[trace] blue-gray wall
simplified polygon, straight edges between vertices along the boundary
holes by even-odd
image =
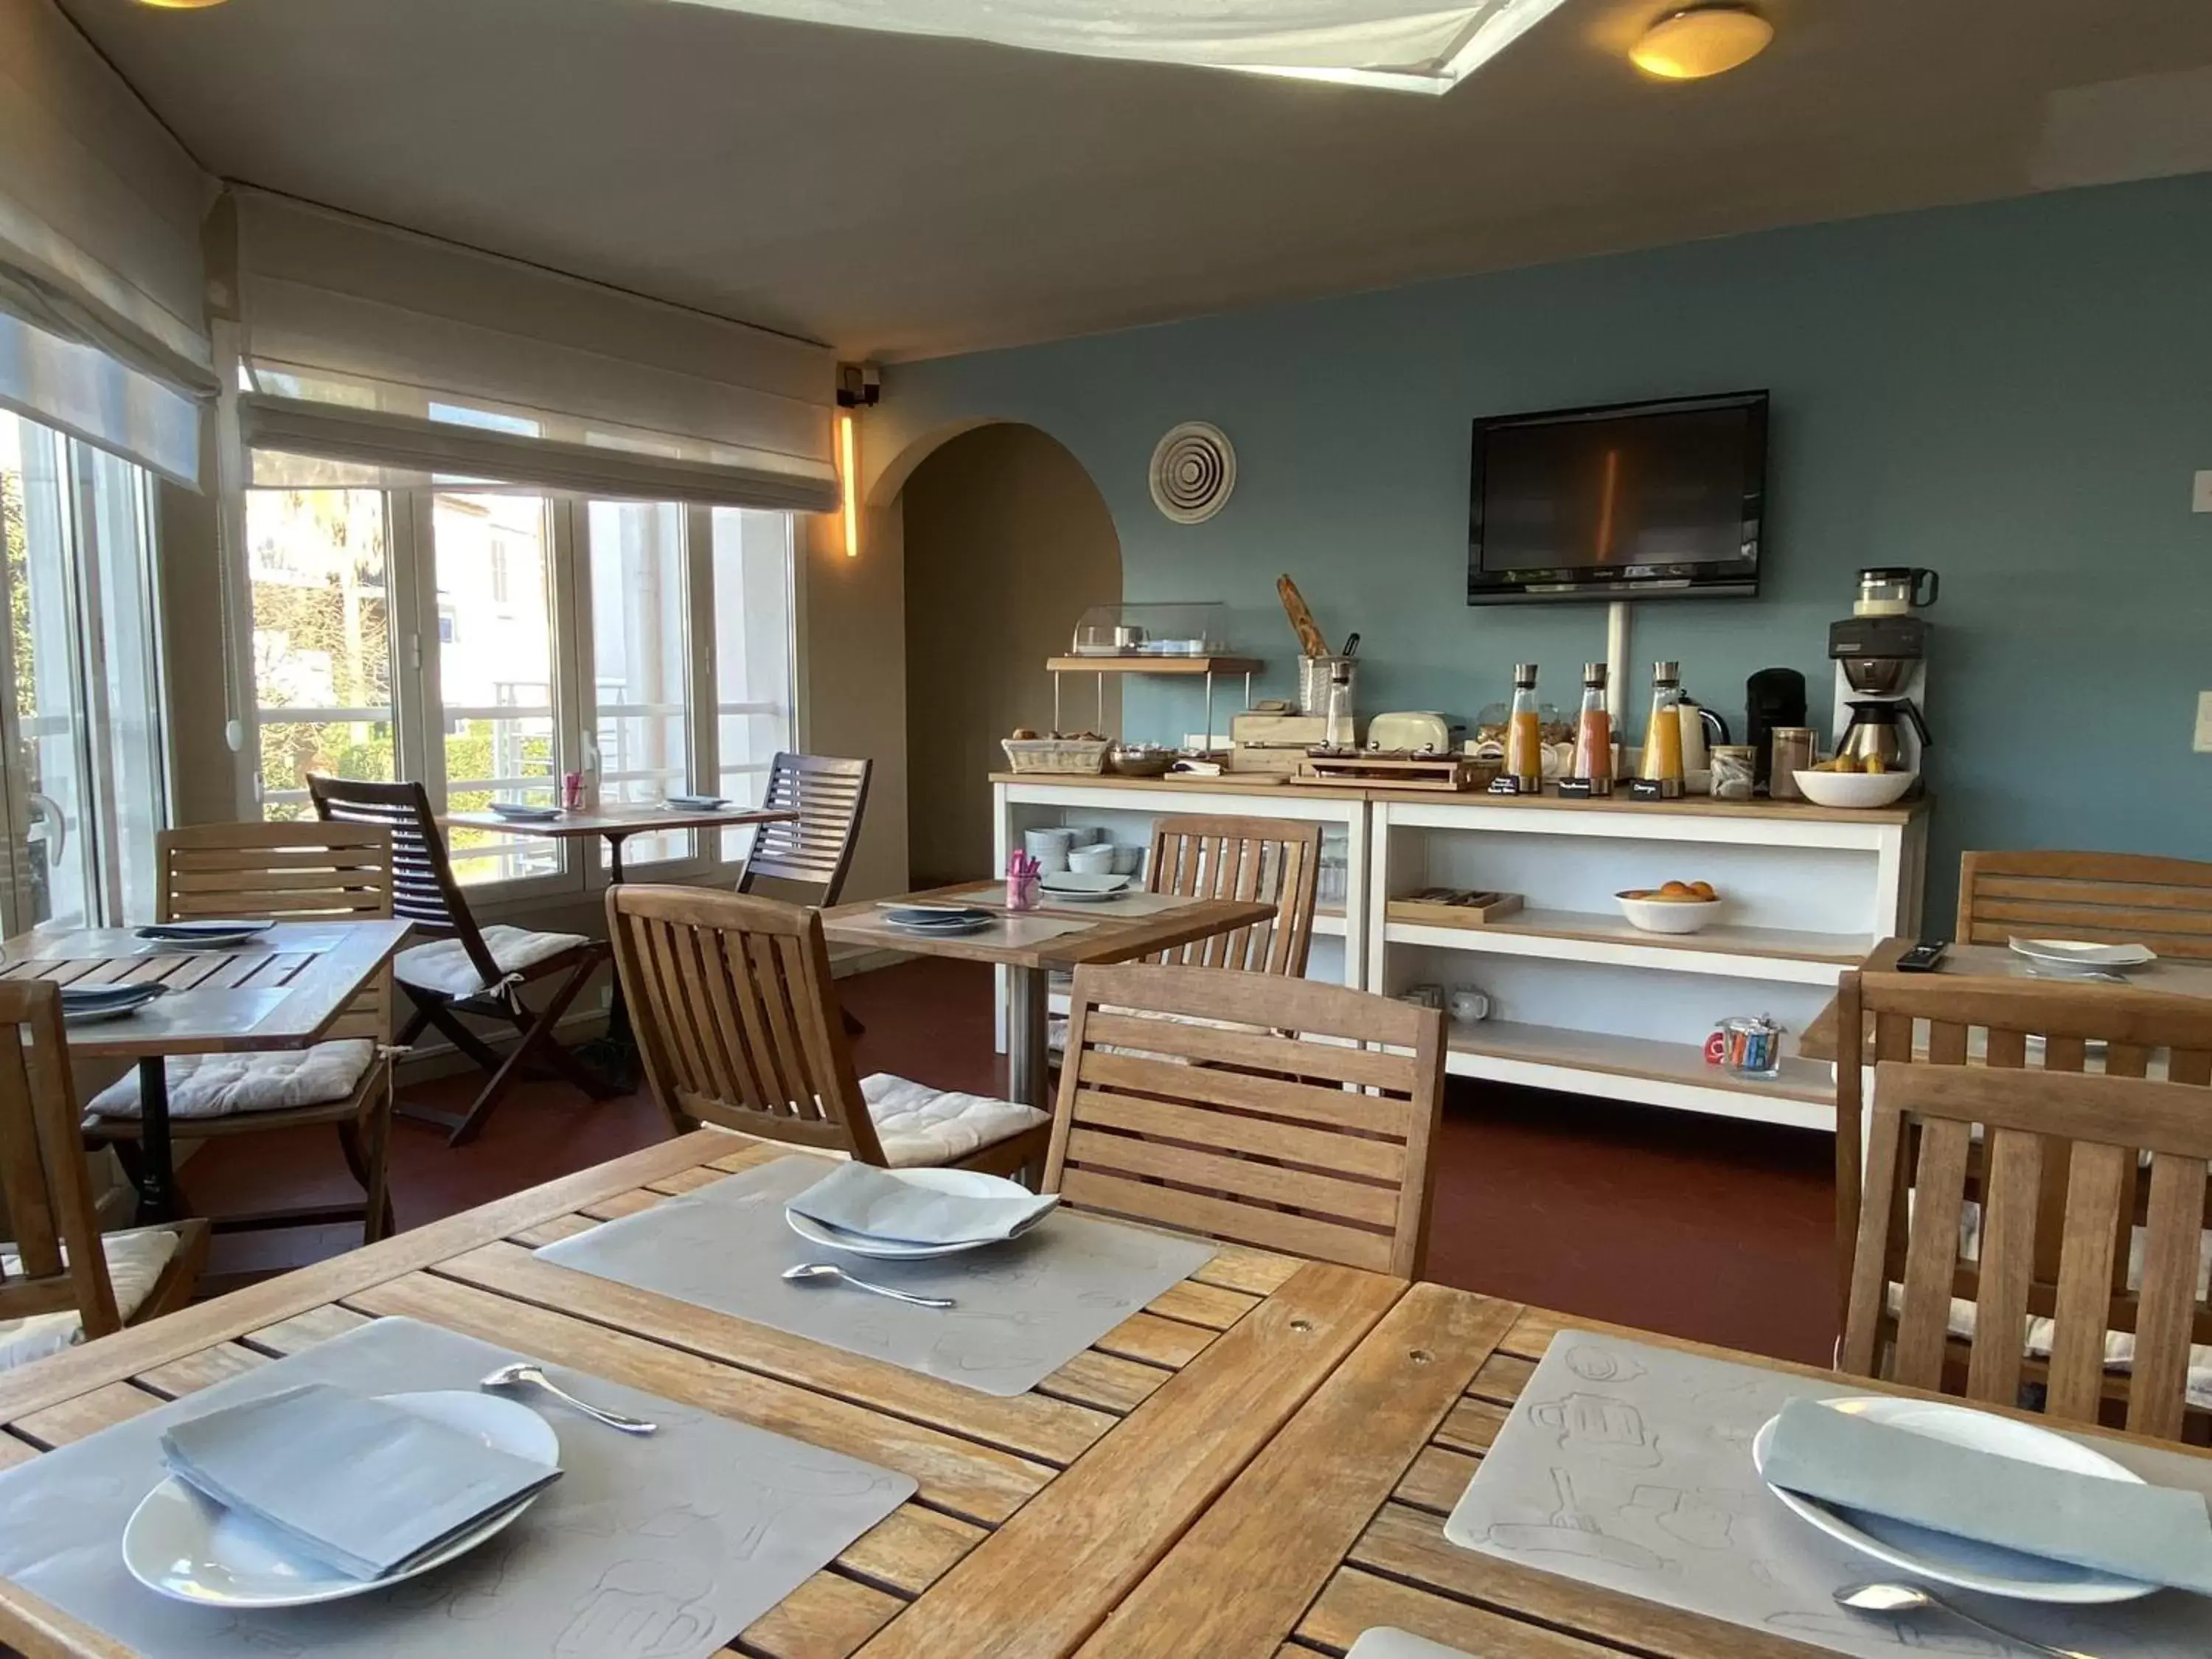
[[[1290,690],[1294,646],[1272,591],[1278,573],[1293,573],[1331,639],[1362,632],[1362,711],[1435,707],[1464,716],[1505,695],[1513,661],[1537,659],[1552,697],[1570,700],[1581,661],[1604,654],[1602,606],[1469,609],[1463,602],[1469,420],[1487,414],[1762,386],[1774,398],[1765,590],[1759,600],[1650,603],[1638,607],[1633,656],[1680,658],[1692,692],[1739,721],[1745,675],[1767,664],[1804,671],[1826,726],[1826,625],[1847,612],[1858,565],[1926,564],[1942,573],[1929,701],[1939,745],[1929,768],[1937,799],[1930,915],[1948,916],[1958,851],[1967,846],[2106,848],[2212,857],[2212,757],[2189,750],[2197,691],[2212,687],[2212,516],[2190,513],[2191,472],[2212,465],[2212,176],[2197,176],[1723,240],[894,368],[868,437],[882,459],[944,422],[983,417],[1031,422],[1067,445],[1099,484],[1120,529],[1127,598],[1227,600],[1237,647],[1267,658],[1267,693]],[[1172,526],[1149,503],[1146,462],[1161,431],[1188,417],[1217,422],[1235,441],[1240,473],[1231,504],[1206,525]],[[1184,690],[1156,682],[1126,702],[1129,736],[1170,737],[1198,720]]]

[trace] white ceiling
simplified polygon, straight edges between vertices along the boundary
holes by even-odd
[[[1443,98],[1047,55],[953,41],[775,21],[676,0],[234,0],[208,11],[155,10],[128,0],[59,1],[211,172],[833,344],[848,356],[917,357],[1787,223],[2013,195],[2040,185],[2204,167],[2212,99],[2200,96],[2212,58],[2212,3],[2185,0],[1763,0],[1779,32],[1775,47],[1745,70],[1705,83],[1654,83],[1627,67],[1621,49],[1669,0],[1574,0]],[[2048,102],[2054,91],[2157,74],[2149,100],[2124,88]]]

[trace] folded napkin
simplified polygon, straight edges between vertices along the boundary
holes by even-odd
[[[274,926],[270,921],[246,919],[233,920],[203,919],[187,921],[148,924],[135,930],[137,937],[148,939],[189,940],[207,936],[225,937],[243,934],[258,934]]]
[[[1803,1398],[1787,1402],[1775,1427],[1762,1472],[1767,1482],[1803,1496],[2037,1557],[2132,1579],[2212,1595],[2212,1514],[2203,1494],[2045,1468],[1996,1454],[1960,1448]]]
[[[507,1508],[557,1479],[561,1470],[488,1447],[474,1437],[379,1401],[324,1383],[309,1383],[176,1424],[161,1437],[165,1461],[171,1473],[228,1509],[246,1514],[277,1536],[286,1547],[360,1580],[386,1577],[440,1547],[490,1513]]]
[[[787,1208],[824,1226],[865,1238],[921,1244],[951,1243],[1011,1239],[1030,1230],[1058,1205],[1058,1194],[1032,1194],[1009,1180],[1005,1196],[974,1197],[928,1190],[902,1181],[872,1165],[848,1162],[789,1200]]]

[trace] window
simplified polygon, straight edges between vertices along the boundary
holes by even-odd
[[[153,836],[167,819],[166,744],[162,727],[150,481],[140,468],[0,411],[0,591],[9,624],[0,636],[0,926],[10,933],[43,924],[76,926],[151,919],[154,901]]]
[[[260,799],[264,817],[292,821],[314,816],[305,781],[309,772],[380,781],[397,779],[386,498],[374,490],[284,490],[247,491],[246,542],[252,605],[252,655],[258,708]]]
[[[421,777],[441,811],[482,810],[495,801],[550,804],[567,771],[596,775],[603,803],[643,806],[691,787],[757,800],[773,752],[792,744],[793,524],[787,514],[550,498],[494,490],[445,489],[388,491],[252,489],[248,514],[262,811],[272,818],[308,812],[305,775],[317,769],[354,777]],[[465,884],[525,884],[532,891],[578,890],[605,880],[605,842],[574,842],[462,828],[448,831],[456,875]],[[631,838],[624,865],[668,879],[743,857],[748,831],[708,837],[670,830]]]
[[[438,492],[432,501],[431,536],[440,641],[435,683],[446,806],[452,811],[482,811],[495,801],[550,805],[556,800],[559,748],[554,698],[554,617],[551,602],[551,504],[543,498],[495,493]],[[492,830],[454,829],[447,837],[455,874],[464,883],[554,876],[563,867],[560,843]],[[511,562],[508,604],[498,605],[501,559]]]

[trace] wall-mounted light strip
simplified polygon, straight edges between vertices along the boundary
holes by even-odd
[[[841,516],[845,554],[848,558],[856,558],[859,551],[858,497],[855,416],[852,411],[841,410],[838,414],[838,466],[842,495]]]

